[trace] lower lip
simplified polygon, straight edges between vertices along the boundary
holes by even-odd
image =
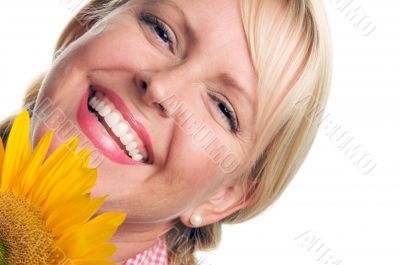
[[[89,112],[88,105],[89,90],[86,91],[81,100],[77,116],[78,123],[82,130],[98,150],[102,152],[106,157],[115,162],[122,164],[143,166],[145,164],[134,160],[127,156],[123,150],[119,146],[110,136],[108,133],[104,132],[102,126],[93,115]]]

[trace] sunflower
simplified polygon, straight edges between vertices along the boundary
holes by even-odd
[[[125,220],[125,214],[109,212],[94,216],[108,196],[95,199],[91,198],[89,192],[96,182],[97,174],[97,169],[88,167],[90,159],[88,149],[83,149],[77,152],[78,138],[74,137],[60,146],[50,155],[45,158],[53,136],[53,131],[47,132],[41,139],[32,153],[29,137],[30,119],[26,110],[16,117],[10,132],[5,150],[0,140],[0,265],[7,264],[63,264],[90,265],[115,264],[108,261],[109,257],[116,251],[116,247],[108,242],[119,226]]]

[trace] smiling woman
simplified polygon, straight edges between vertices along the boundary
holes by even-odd
[[[120,264],[146,264],[151,261],[155,264],[196,264],[194,251],[212,249],[220,243],[222,224],[244,222],[264,211],[280,196],[305,158],[313,141],[328,94],[331,70],[331,57],[329,32],[322,4],[316,0],[255,1],[235,0],[207,0],[195,1],[173,0],[95,0],[89,2],[68,24],[58,41],[53,64],[28,90],[24,101],[32,116],[32,136],[34,145],[51,126],[59,136],[49,149],[53,150],[72,135],[67,133],[64,124],[69,124],[87,146],[105,157],[98,166],[99,177],[91,194],[95,197],[105,194],[111,194],[100,211],[122,211],[127,213],[127,218],[112,240],[119,249],[111,260]],[[11,119],[2,122],[1,135],[6,140]],[[160,251],[169,257],[154,261]]]

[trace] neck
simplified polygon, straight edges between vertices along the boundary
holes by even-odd
[[[124,264],[125,261],[129,259],[151,247],[156,243],[158,239],[164,237],[167,232],[173,227],[174,223],[172,221],[167,223],[142,224],[132,223],[124,223],[119,227],[117,231],[114,235],[109,242],[115,245],[118,249],[113,255],[109,260],[118,264]]]

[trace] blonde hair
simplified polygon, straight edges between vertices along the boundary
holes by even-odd
[[[239,177],[247,191],[243,199],[252,203],[216,223],[198,228],[189,228],[179,222],[166,236],[169,252],[170,264],[177,265],[197,264],[194,254],[196,250],[208,250],[217,247],[221,239],[221,227],[223,223],[233,224],[243,222],[258,215],[270,206],[280,196],[303,162],[315,137],[326,102],[331,81],[331,41],[325,12],[321,0],[240,0],[242,11],[244,26],[253,63],[258,76],[258,97],[256,125],[258,129],[256,148],[250,157],[248,170]],[[92,0],[78,12],[67,25],[58,40],[55,52],[63,49],[107,14],[129,0]],[[23,107],[32,110],[44,77],[43,73],[27,91]],[[0,124],[0,132],[5,141],[13,116]],[[303,101],[309,98],[313,100]]]

